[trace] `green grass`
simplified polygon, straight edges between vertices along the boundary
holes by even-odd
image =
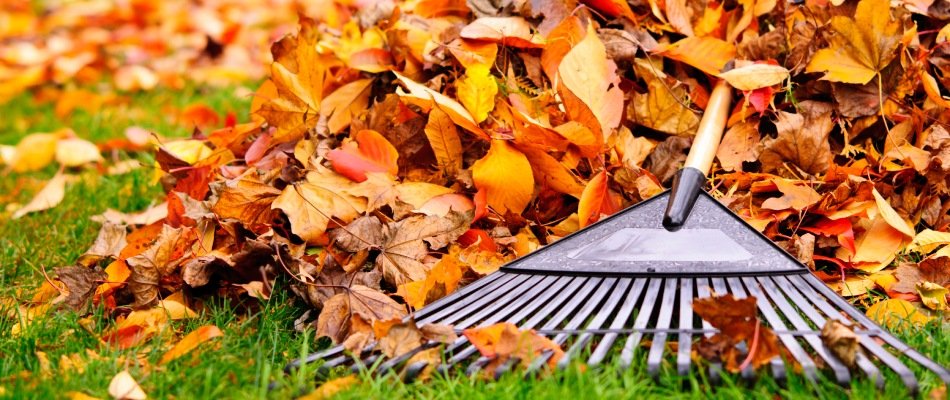
[[[213,299],[199,308],[200,318],[172,323],[167,332],[133,349],[120,351],[101,344],[99,338],[112,324],[100,308],[85,315],[67,311],[54,312],[32,324],[19,336],[9,335],[17,319],[8,317],[12,309],[0,310],[0,397],[49,399],[58,398],[71,390],[106,399],[109,381],[118,372],[127,368],[152,398],[285,398],[305,393],[314,387],[312,367],[287,377],[281,371],[286,362],[326,345],[326,340],[314,340],[312,331],[301,333],[293,331],[293,321],[305,311],[280,285],[273,298],[251,314],[241,305]],[[906,394],[896,377],[888,374],[885,392],[878,392],[868,381],[860,381],[847,390],[826,379],[814,385],[792,372],[783,386],[767,376],[752,383],[728,380],[712,386],[702,369],[683,379],[667,367],[656,381],[640,365],[624,372],[612,365],[603,369],[583,371],[575,367],[542,379],[526,379],[512,373],[497,381],[436,377],[424,384],[404,384],[394,377],[371,378],[363,375],[362,383],[340,393],[339,398],[475,398],[500,399],[569,398],[843,398],[906,398]],[[68,187],[64,202],[55,208],[11,222],[8,211],[0,215],[0,297],[26,298],[43,280],[43,271],[70,264],[93,242],[99,226],[88,218],[109,208],[137,212],[158,201],[161,191],[148,168],[117,176],[101,176],[95,171],[81,172],[81,179]],[[180,91],[161,90],[133,96],[128,102],[93,112],[78,111],[65,120],[56,119],[51,105],[38,105],[26,95],[4,106],[4,116],[0,120],[0,144],[14,144],[29,133],[51,131],[68,125],[81,136],[94,141],[120,137],[127,126],[140,125],[166,136],[190,135],[190,128],[178,126],[161,111],[169,105],[180,107],[200,101],[219,111],[233,110],[244,120],[250,99],[238,97],[233,89],[188,89]],[[168,335],[187,332],[206,324],[218,325],[226,335],[167,365],[156,365],[170,342]],[[943,365],[950,365],[950,335],[939,323],[903,332],[900,337]],[[42,171],[25,174],[7,174],[0,178],[0,196],[4,201],[23,204],[56,172],[53,165]],[[912,365],[923,379],[923,394],[940,385],[933,376]],[[86,364],[81,368],[64,368],[59,359],[76,355]],[[149,163],[151,155],[130,155]],[[50,364],[46,367],[37,354],[44,353]],[[274,382],[276,390],[267,389]]]

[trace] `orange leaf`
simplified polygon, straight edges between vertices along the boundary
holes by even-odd
[[[802,227],[802,229],[809,232],[826,236],[836,236],[839,243],[853,254],[855,253],[855,241],[852,223],[847,219],[843,219],[833,220],[824,218],[812,227]]]
[[[736,54],[736,49],[734,45],[717,38],[706,36],[704,37],[688,37],[681,40],[660,50],[661,54],[669,58],[683,62],[711,75],[719,74],[726,63],[735,58]]]
[[[164,364],[176,359],[190,352],[202,343],[216,337],[223,336],[223,332],[217,327],[213,325],[206,325],[198,328],[187,335],[170,350],[163,355],[159,364]]]
[[[327,157],[330,161],[334,170],[344,176],[359,183],[365,181],[367,172],[385,172],[395,176],[398,172],[397,160],[399,155],[397,149],[384,137],[374,130],[363,130],[356,133],[355,142],[347,142],[339,149],[335,149],[328,152]]]
[[[613,214],[618,208],[614,201],[611,197],[608,188],[608,183],[606,171],[602,171],[590,179],[581,196],[578,208],[578,214],[580,226],[582,228],[598,220],[602,214]]]
[[[488,152],[483,158],[476,161],[472,167],[472,174],[475,185],[481,190],[485,190],[486,194],[487,204],[503,214],[508,211],[521,213],[532,199],[535,183],[530,163],[524,154],[505,140],[494,139]]]
[[[521,330],[512,323],[504,322],[485,327],[467,329],[462,333],[482,355],[492,359],[491,364],[484,369],[491,374],[496,367],[502,365],[508,360],[513,358],[519,360],[521,365],[526,366],[543,353],[550,350],[553,354],[548,360],[548,365],[552,366],[556,364],[563,355],[563,351],[558,344],[532,330]]]
[[[626,0],[581,0],[581,2],[591,7],[600,12],[608,15],[612,17],[624,16],[632,21],[636,21],[636,18],[629,6]]]

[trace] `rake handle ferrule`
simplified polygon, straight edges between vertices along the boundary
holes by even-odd
[[[704,184],[706,175],[709,171],[721,140],[726,124],[731,101],[731,89],[727,82],[721,79],[716,85],[712,92],[704,114],[701,120],[683,168],[678,172],[674,179],[669,201],[663,220],[663,226],[670,231],[678,230],[686,221]]]

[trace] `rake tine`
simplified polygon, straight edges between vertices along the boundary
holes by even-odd
[[[716,295],[724,295],[729,293],[729,289],[727,287],[724,278],[714,277],[709,279],[712,285],[713,290]]]
[[[815,300],[810,301],[797,290],[785,276],[774,276],[771,280],[775,286],[782,290],[798,307],[809,319],[813,321],[816,327],[823,327],[827,320],[811,305]],[[856,363],[875,384],[879,389],[883,388],[884,380],[879,369],[860,351],[857,355]],[[839,316],[834,319],[845,320]]]
[[[509,279],[502,279],[500,287],[489,290],[485,290],[483,295],[466,297],[456,302],[449,304],[442,310],[430,316],[417,321],[417,323],[422,323],[441,322],[446,320],[451,317],[464,317],[469,312],[477,310],[494,301],[514,291],[525,281],[529,279],[531,275],[504,274],[513,276]],[[460,314],[464,311],[466,314]]]
[[[517,311],[519,313],[529,312],[542,304],[544,304],[549,297],[556,293],[548,289],[556,284],[562,277],[549,276],[545,277],[536,277],[537,284],[533,285],[530,290],[500,311],[494,312],[498,307],[505,304],[502,302],[497,302],[490,307],[486,308],[469,318],[455,325],[456,329],[464,329],[480,321],[486,315],[490,316],[481,323],[485,324],[491,324],[500,321],[513,312]],[[452,352],[467,342],[464,337],[460,337],[445,350],[446,354]],[[461,358],[464,359],[475,352],[472,352]],[[566,279],[569,283],[572,278]]]
[[[513,274],[497,273],[492,273],[461,288],[456,292],[451,295],[443,297],[424,307],[416,311],[412,316],[417,321],[421,321],[445,306],[451,304],[471,295],[477,295],[484,290],[490,290],[491,285],[496,286],[505,278],[511,279]]]
[[[326,358],[336,356],[343,353],[344,349],[343,346],[335,346],[323,351],[310,354],[305,357],[300,359],[296,359],[292,361],[284,367],[284,373],[288,374],[304,365],[310,364]]]
[[[777,288],[774,287],[770,281],[761,277],[757,280],[747,277],[742,279],[746,286],[758,293],[760,287],[791,323],[797,330],[811,330],[811,328],[801,317],[798,310],[788,303],[783,295],[777,292]],[[819,356],[823,358],[828,365],[832,370],[839,384],[844,385],[849,384],[851,377],[848,368],[836,357],[830,354],[819,337],[812,335],[805,335],[803,339],[812,347]]]
[[[517,291],[506,293],[495,301],[490,304],[480,307],[474,305],[452,317],[467,315],[469,312],[478,311],[459,322],[455,319],[451,318],[440,321],[442,323],[453,324],[459,329],[467,328],[480,322],[491,323],[503,320],[507,316],[513,313],[540,293],[548,289],[550,284],[557,280],[557,277],[536,275],[525,281],[519,285],[519,289],[528,288],[528,290],[523,292]]]
[[[600,308],[600,312],[587,324],[587,329],[600,329],[606,321],[612,314],[632,282],[629,278],[620,278],[614,287],[605,303]],[[583,348],[585,348],[589,341],[593,338],[593,334],[589,333],[583,333],[576,339],[574,344],[568,349],[558,363],[557,367],[564,370],[569,364],[571,359],[580,353]]]
[[[692,339],[691,334],[684,330],[693,328],[693,316],[691,304],[694,295],[693,290],[694,280],[689,278],[682,278],[681,283],[679,301],[679,320],[678,327],[681,331],[678,335],[677,364],[677,371],[679,375],[684,376],[688,375],[690,369],[691,359],[690,361]]]
[[[623,302],[620,309],[616,314],[609,328],[612,329],[621,329],[627,324],[640,297],[647,280],[643,278],[636,278],[631,288]],[[603,336],[587,362],[591,366],[597,366],[605,359],[609,350],[619,335],[616,333],[608,333]]]
[[[521,327],[528,330],[558,309],[557,313],[550,319],[553,321],[559,321],[563,319],[579,305],[600,282],[602,278],[573,278],[577,283],[578,288],[576,294],[572,296],[573,290],[568,290],[558,291],[558,296],[555,300],[548,303],[542,310],[537,313],[527,322]],[[474,346],[470,345],[460,352],[453,355],[446,365],[440,366],[440,369],[446,369],[452,365],[456,364],[475,354],[477,350]],[[450,348],[456,348],[465,342],[464,338],[460,338],[461,342],[455,344]],[[522,314],[527,314],[529,310],[522,310]],[[566,300],[568,301],[562,308],[561,304]],[[483,357],[486,363],[489,360]],[[570,277],[567,282],[572,282]]]
[[[595,292],[580,309],[566,324],[562,329],[571,330],[579,328],[591,315],[613,287],[618,278],[609,277],[604,279]],[[553,352],[544,352],[538,357],[534,361],[525,373],[529,374],[533,374],[553,356]],[[556,334],[552,341],[559,345],[564,343],[569,335],[565,333]],[[544,329],[555,329],[561,322],[553,320],[546,325]]]
[[[676,297],[678,279],[674,278],[666,278],[663,293],[663,297],[656,325],[658,330],[668,329],[670,325]],[[654,334],[647,358],[648,373],[654,377],[658,376],[664,351],[666,344],[668,334],[664,332],[659,332]]]
[[[901,353],[930,370],[935,374],[946,384],[950,384],[950,371],[930,359],[907,345],[891,334],[878,327],[879,332],[878,336],[891,346]],[[837,295],[826,285],[822,288],[817,290],[831,300],[841,308],[840,304],[844,304],[848,310],[849,315],[866,326],[871,327],[877,327],[877,325],[865,315],[852,307],[848,306],[847,301]],[[816,283],[823,284],[820,280],[810,274],[806,278],[812,287],[816,287]],[[831,293],[830,297],[827,293]]]
[[[661,278],[650,278],[648,288],[643,301],[636,317],[633,328],[636,331],[628,337],[621,352],[620,364],[622,368],[626,369],[631,365],[637,349],[643,336],[642,330],[646,327],[652,315],[656,298],[662,282]]]
[[[705,278],[697,278],[697,297],[702,298],[708,298],[712,295],[710,289],[711,285],[709,279]],[[709,365],[709,375],[712,382],[719,382],[721,379],[722,367],[721,362],[711,362]],[[705,320],[701,318],[701,324],[704,330],[711,330],[712,326]],[[713,336],[713,333],[707,333],[703,336],[708,337],[706,338]]]
[[[390,359],[384,362],[377,368],[376,373],[380,374],[384,374],[395,367],[404,363],[417,354],[421,352],[438,346],[440,344],[430,342],[421,345],[405,353]]]
[[[728,286],[734,295],[734,297],[740,299],[748,297],[748,296],[741,282],[731,277],[726,279],[726,283],[728,283]],[[742,378],[749,380],[753,379],[755,376],[755,372],[750,364],[740,371]],[[746,351],[752,351],[746,345],[745,347]],[[714,277],[714,281],[716,280]]]
[[[867,335],[858,335],[859,341],[863,346],[898,374],[904,384],[914,393],[918,390],[918,382],[914,373],[895,356],[889,351],[880,346],[874,339]],[[828,317],[843,320],[838,308],[824,300],[829,296],[815,292],[810,286],[810,279],[805,279],[800,276],[791,276],[787,278],[820,308]],[[845,310],[850,316],[863,326],[879,329],[867,316],[861,319],[854,318],[853,313],[847,311],[853,307],[848,306]],[[882,331],[877,335],[885,340],[881,333],[886,334]],[[838,297],[834,292],[830,300]],[[824,284],[819,279],[819,283]],[[858,314],[863,317],[863,314]]]

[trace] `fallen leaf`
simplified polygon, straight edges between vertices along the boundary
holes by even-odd
[[[830,21],[830,28],[833,33],[828,39],[831,47],[818,50],[811,59],[806,69],[807,72],[826,72],[822,79],[837,82],[860,84],[866,84],[894,59],[900,40],[901,22],[891,18],[890,8],[887,0],[860,0],[853,19],[845,16],[833,16]]]
[[[489,67],[481,64],[477,64],[466,68],[464,77],[458,80],[457,95],[460,101],[472,115],[476,123],[480,123],[485,120],[490,112],[494,109],[495,103],[495,97],[498,92],[498,87],[490,73]]]
[[[593,176],[581,195],[578,207],[578,216],[581,229],[582,228],[600,219],[601,215],[611,215],[620,208],[612,197],[608,187],[608,181],[606,171],[603,171]]]
[[[829,104],[808,101],[801,102],[802,114],[779,112],[775,123],[778,133],[776,137],[762,140],[763,149],[760,154],[759,159],[762,164],[763,172],[783,171],[786,163],[791,163],[807,173],[812,174],[818,174],[826,171],[831,162],[832,156],[828,137],[834,125],[831,119],[832,108]]]
[[[555,366],[563,355],[563,351],[558,344],[530,329],[522,330],[512,323],[503,322],[488,326],[465,329],[463,334],[482,355],[492,360],[485,368],[486,373],[493,374],[495,369],[504,364],[511,359],[517,360],[518,364],[524,367],[528,366],[538,357],[550,353],[547,360],[548,366]]]
[[[31,201],[24,206],[18,209],[12,214],[12,219],[18,219],[30,213],[51,209],[59,204],[63,199],[65,194],[66,176],[60,172],[47,182],[45,186],[35,195]]]
[[[484,157],[475,162],[472,168],[472,176],[476,186],[481,190],[485,190],[488,205],[503,214],[509,211],[519,213],[525,209],[533,196],[535,182],[530,164],[526,156],[506,140],[494,139],[488,152]]]
[[[349,194],[346,190],[352,181],[342,176],[327,172],[311,172],[304,182],[288,185],[272,203],[271,208],[282,210],[290,220],[292,232],[305,241],[316,241],[325,232],[332,218],[346,223],[353,220],[366,210],[366,199]]]
[[[736,49],[734,45],[720,39],[709,36],[698,37],[693,36],[684,38],[672,44],[659,48],[657,52],[668,58],[683,62],[713,76],[719,74],[728,61],[735,59]]]
[[[50,164],[55,158],[57,143],[58,142],[57,135],[46,133],[39,133],[25,136],[16,146],[13,151],[14,157],[6,163],[10,165],[15,172],[26,172],[39,170]]]
[[[751,367],[758,368],[767,364],[780,353],[778,338],[772,330],[759,321],[755,297],[736,299],[730,294],[719,296],[693,299],[692,306],[694,312],[720,332],[710,337],[703,337],[696,350],[707,359],[724,362],[726,369],[735,373],[739,373],[743,356],[735,345],[745,342],[750,354],[743,357],[751,357]]]
[[[815,190],[808,186],[804,185],[796,185],[793,181],[779,178],[771,180],[783,195],[778,198],[770,198],[765,200],[762,204],[763,209],[779,210],[792,209],[798,211],[802,211],[816,203],[822,198]]]
[[[78,138],[60,139],[56,144],[55,159],[62,165],[69,168],[82,166],[88,163],[99,162],[104,161],[96,145],[86,140]]]
[[[398,152],[388,140],[377,132],[370,130],[361,130],[354,135],[354,141],[345,142],[341,148],[332,150],[326,154],[333,168],[337,173],[358,182],[366,181],[366,172],[385,172],[394,176],[398,174]]]
[[[734,125],[727,130],[724,135],[717,152],[716,157],[724,170],[729,171],[742,171],[742,162],[752,162],[757,160],[761,149],[759,145],[760,135],[758,131],[758,124],[750,121]]]
[[[457,130],[455,125],[447,114],[438,107],[434,107],[429,113],[428,120],[424,131],[426,136],[438,162],[439,169],[448,177],[454,177],[462,169],[462,144]]]
[[[717,74],[718,77],[725,80],[733,87],[739,90],[748,91],[781,84],[789,77],[789,72],[786,68],[776,65],[760,63],[755,63],[736,68]]]
[[[219,328],[213,325],[206,325],[195,329],[183,338],[171,349],[162,355],[159,365],[168,363],[192,351],[201,344],[216,337],[225,335]]]
[[[866,315],[878,324],[893,330],[906,327],[908,323],[911,326],[920,326],[929,322],[932,318],[918,309],[911,303],[905,300],[899,299],[887,299],[875,303],[867,309]]]
[[[927,307],[933,310],[942,311],[948,310],[946,297],[949,292],[947,288],[941,285],[931,282],[924,281],[916,284],[917,293],[920,295],[922,303]]]
[[[329,380],[320,385],[318,388],[307,394],[296,399],[297,400],[321,400],[333,398],[335,396],[339,393],[361,382],[360,378],[352,374],[350,374],[345,376]]]
[[[854,368],[856,364],[856,359],[860,348],[857,335],[846,325],[840,321],[835,319],[828,319],[822,329],[821,334],[822,343],[843,363],[850,368]]]
[[[97,268],[89,268],[81,266],[68,266],[55,269],[56,279],[63,283],[66,287],[68,294],[65,301],[67,305],[77,310],[86,305],[88,300],[94,293],[96,289],[107,278],[107,274]]]
[[[558,75],[564,87],[580,100],[595,117],[597,126],[587,126],[601,133],[605,136],[618,126],[623,112],[623,92],[616,86],[620,83],[615,72],[616,66],[613,62],[607,59],[605,47],[596,34],[593,27],[589,27],[586,36],[566,53],[558,68]]]
[[[144,400],[148,397],[128,371],[124,370],[115,375],[110,382],[108,390],[110,396],[117,400]]]

